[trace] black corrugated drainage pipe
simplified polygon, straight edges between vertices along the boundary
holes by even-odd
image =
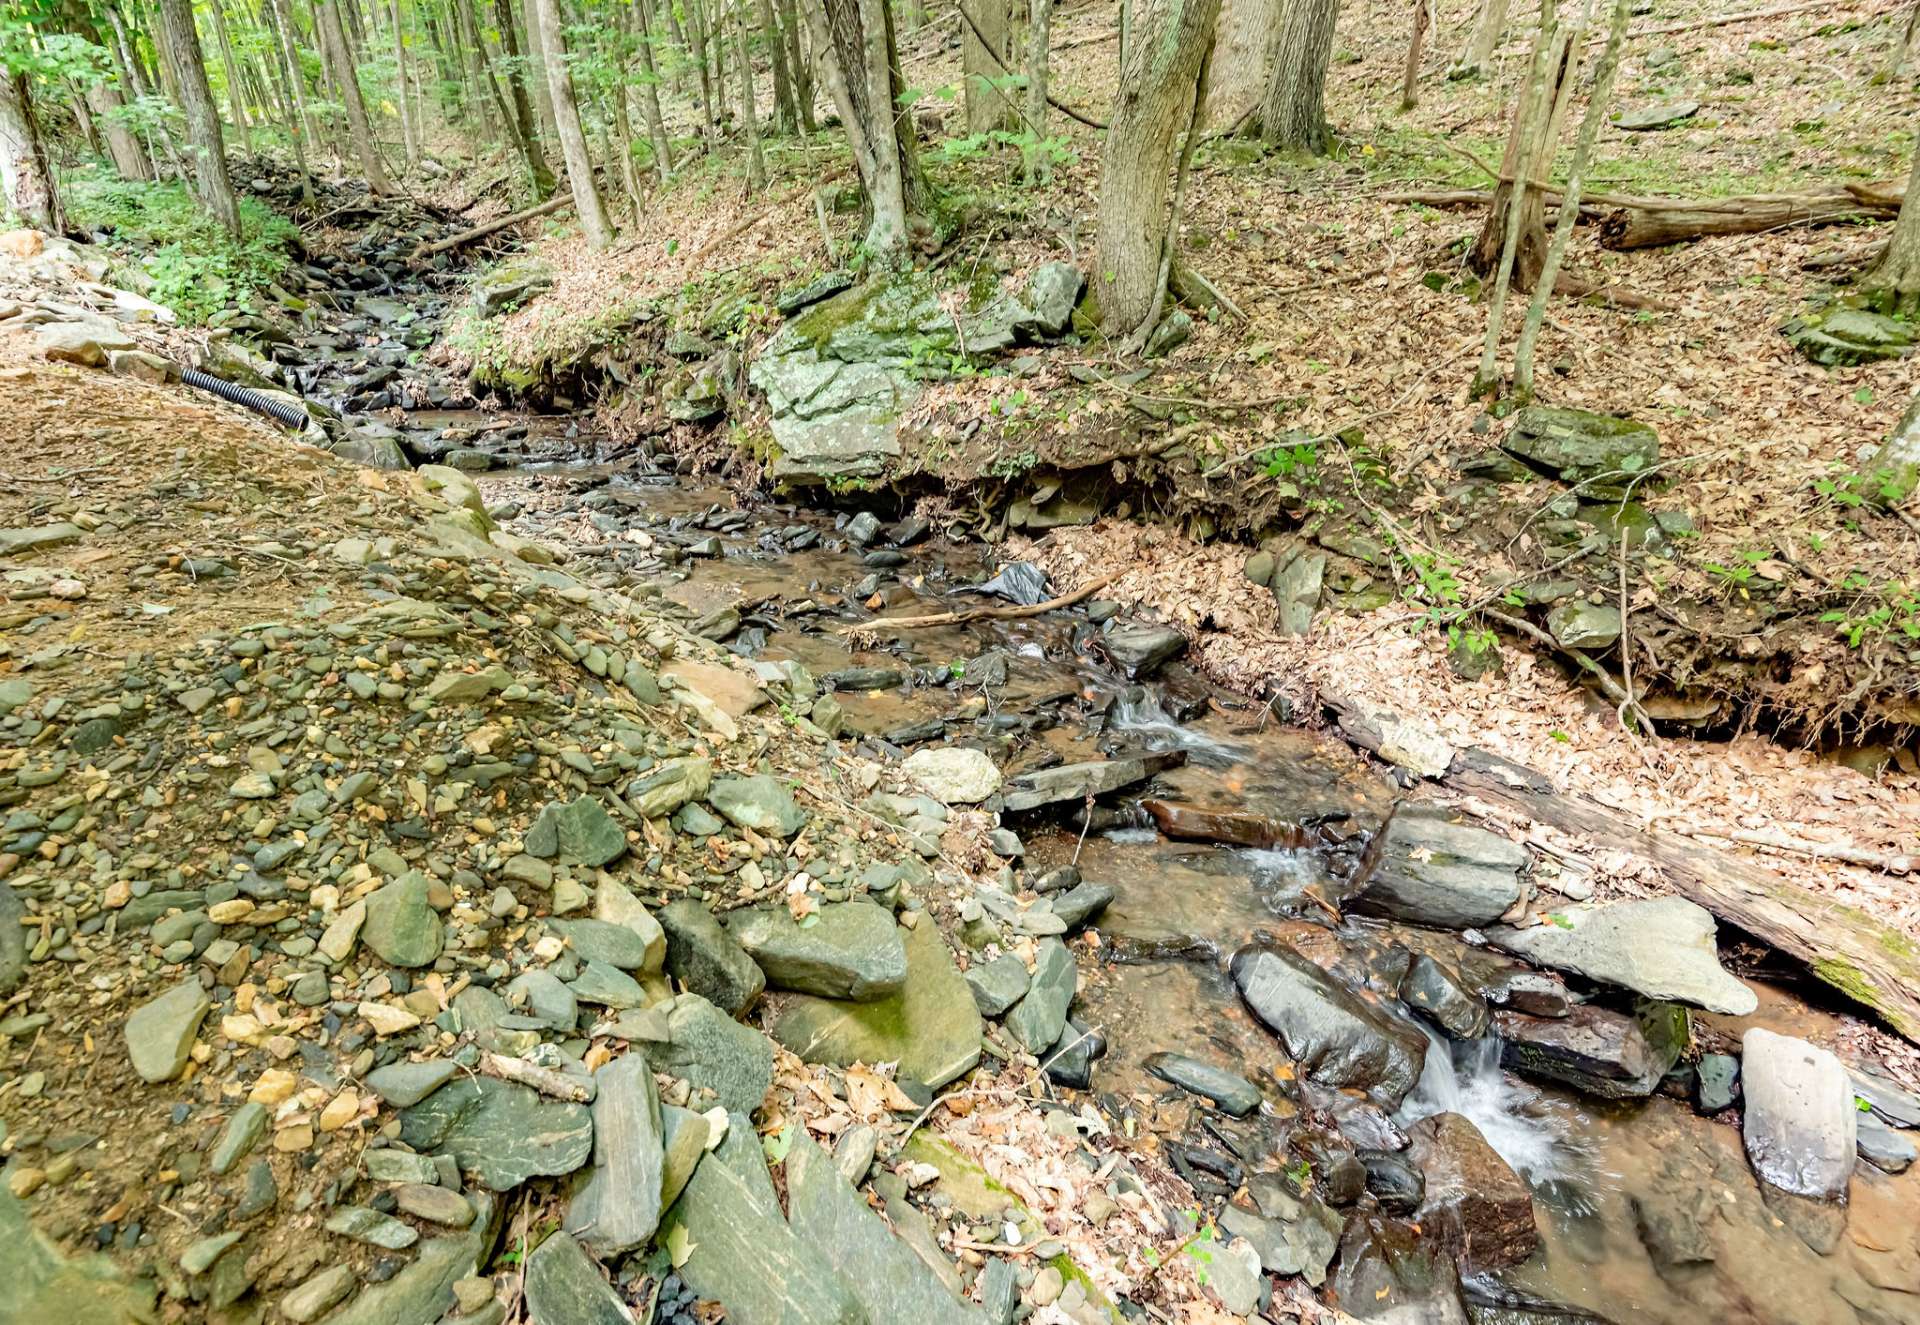
[[[269,416],[291,428],[302,429],[310,422],[309,417],[302,408],[251,389],[234,384],[194,369],[186,368],[181,371],[181,379],[185,384],[214,394],[226,400]]]

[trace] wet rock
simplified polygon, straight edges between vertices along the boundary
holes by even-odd
[[[1235,1236],[1247,1240],[1258,1252],[1263,1269],[1272,1274],[1303,1276],[1315,1288],[1325,1282],[1327,1268],[1337,1250],[1344,1219],[1315,1195],[1297,1193],[1272,1175],[1262,1175],[1247,1183],[1258,1212],[1232,1203],[1221,1212],[1220,1225]]]
[[[1029,989],[1030,975],[1024,963],[1013,953],[1004,953],[990,962],[969,968],[966,977],[977,1008],[984,1017],[998,1017],[1020,1000]]]
[[[1735,1016],[1749,1015],[1758,1007],[1757,995],[1719,965],[1715,943],[1715,924],[1710,913],[1684,898],[1666,897],[1585,907],[1568,907],[1550,914],[1547,923],[1524,929],[1497,928],[1488,932],[1488,941],[1529,961],[1628,989],[1649,998],[1683,1003]]]
[[[785,1168],[789,1221],[845,1280],[869,1321],[928,1322],[932,1325],[985,1325],[980,1310],[957,1299],[942,1280],[907,1244],[895,1236],[837,1168],[833,1159],[801,1129],[788,1155]]]
[[[1920,1096],[1883,1077],[1859,1069],[1849,1068],[1849,1076],[1855,1096],[1866,1101],[1873,1110],[1892,1125],[1902,1128],[1920,1128]]]
[[[735,1119],[717,1150],[699,1165],[681,1198],[668,1214],[666,1244],[688,1248],[678,1273],[700,1296],[720,1302],[733,1325],[773,1325],[803,1321],[827,1325],[869,1325],[869,1319],[846,1280],[826,1259],[827,1249],[805,1230],[791,1229],[782,1213],[759,1142],[745,1119]]]
[[[1144,1063],[1146,1070],[1161,1079],[1214,1102],[1224,1111],[1235,1116],[1247,1114],[1260,1105],[1261,1097],[1258,1088],[1237,1073],[1178,1053],[1162,1052],[1151,1055]]]
[[[1502,1038],[1502,1065],[1521,1074],[1559,1083],[1602,1098],[1639,1098],[1651,1095],[1684,1046],[1684,1034],[1676,1044],[1668,1037],[1649,1037],[1640,1020],[1590,1004],[1574,1007],[1566,1018],[1538,1018],[1506,1009],[1493,1014],[1494,1029]]]
[[[1231,974],[1243,998],[1263,1024],[1276,1034],[1302,1074],[1320,1084],[1368,1091],[1388,1107],[1395,1107],[1418,1079],[1428,1044],[1415,1028],[1394,1021],[1361,1000],[1310,961],[1283,945],[1242,947],[1232,958]]]
[[[1366,1188],[1389,1214],[1401,1216],[1414,1214],[1425,1199],[1425,1180],[1420,1168],[1404,1155],[1387,1151],[1369,1150],[1356,1153],[1366,1172]]]
[[[903,761],[903,771],[921,785],[937,800],[946,805],[972,805],[985,800],[999,790],[1003,779],[1000,770],[983,751],[955,746],[917,750]]]
[[[759,965],[771,987],[827,997],[869,1001],[898,992],[907,980],[907,960],[900,929],[888,910],[864,901],[824,904],[804,921],[797,921],[785,907],[732,912],[727,919],[726,930]]]
[[[428,900],[428,883],[418,871],[411,871],[366,897],[367,911],[359,938],[388,964],[409,969],[431,965],[441,953],[443,939],[442,922]]]
[[[1920,1156],[1913,1142],[1886,1123],[1872,1109],[1858,1113],[1856,1120],[1857,1133],[1856,1146],[1859,1155],[1877,1168],[1889,1174],[1903,1174]]]
[[[645,1044],[646,1057],[656,1070],[684,1078],[698,1091],[709,1091],[728,1112],[747,1118],[759,1108],[773,1079],[773,1049],[763,1034],[740,1023],[697,994],[682,994],[665,1006],[667,1041]]]
[[[1702,1055],[1695,1066],[1695,1103],[1701,1112],[1709,1114],[1720,1112],[1732,1106],[1739,1098],[1739,1060],[1732,1055],[1709,1053]]]
[[[556,858],[594,868],[609,864],[626,852],[627,845],[624,833],[595,796],[585,794],[568,803],[546,805],[526,834],[526,848],[529,854],[544,859]]]
[[[1457,929],[1490,924],[1517,903],[1531,858],[1526,848],[1501,835],[1456,820],[1457,812],[1441,806],[1406,804],[1398,808],[1377,840],[1362,886],[1352,902],[1354,909],[1420,924]]]
[[[758,1001],[766,985],[764,972],[702,902],[682,898],[665,906],[657,917],[667,936],[665,968],[681,986],[735,1016],[742,1015]]]
[[[924,921],[903,934],[908,966],[906,983],[899,992],[871,1003],[835,1000],[803,995],[793,998],[772,1026],[772,1036],[804,1061],[834,1064],[897,1062],[900,1073],[935,1089],[957,1078],[977,1064],[981,1051],[982,1021],[968,985],[957,969],[937,927]]]
[[[1791,345],[1810,361],[1826,367],[1847,367],[1903,357],[1913,352],[1917,337],[1912,325],[1883,314],[1836,303],[1824,310],[1788,321],[1782,328]]]
[[[133,1012],[125,1023],[124,1036],[135,1072],[147,1083],[173,1080],[184,1070],[201,1022],[212,1005],[196,977],[190,977]]]
[[[1154,820],[1161,833],[1171,838],[1215,842],[1258,849],[1299,848],[1308,845],[1308,833],[1298,823],[1254,812],[1204,807],[1181,802],[1155,798],[1141,801],[1141,806]]]
[[[1410,1157],[1423,1173],[1425,1193],[1418,1220],[1423,1229],[1442,1237],[1459,1261],[1463,1274],[1495,1271],[1516,1265],[1530,1257],[1539,1243],[1529,1187],[1491,1147],[1473,1123],[1461,1114],[1443,1113],[1419,1121],[1409,1128]]]
[[[1123,669],[1128,677],[1135,679],[1150,675],[1165,663],[1184,653],[1188,646],[1187,637],[1173,626],[1137,621],[1111,622],[1100,641],[1115,664]]]
[[[1658,462],[1660,453],[1658,434],[1646,423],[1586,411],[1531,405],[1520,412],[1503,445],[1505,451],[1566,482],[1587,484],[1586,492],[1604,496]]]
[[[714,779],[707,799],[713,808],[735,826],[788,839],[808,822],[808,814],[798,806],[790,790],[776,778],[765,774],[746,777],[723,777]]]
[[[1489,1014],[1484,1002],[1466,989],[1457,972],[1423,952],[1414,956],[1399,991],[1400,998],[1408,1006],[1426,1014],[1435,1024],[1457,1039],[1473,1039],[1485,1034],[1489,1024]]]
[[[1092,1089],[1093,1064],[1105,1055],[1108,1047],[1105,1035],[1069,1016],[1066,1020],[1059,1037],[1039,1057],[1050,1080],[1063,1087],[1082,1090]]]
[[[1469,1318],[1461,1296],[1459,1278],[1452,1258],[1421,1237],[1415,1225],[1365,1212],[1350,1220],[1341,1239],[1339,1267],[1332,1279],[1333,1291],[1344,1309],[1357,1318],[1387,1325],[1468,1325]]]
[[[505,1192],[536,1175],[555,1176],[572,1172],[586,1162],[592,1149],[592,1117],[583,1105],[545,1100],[530,1088],[485,1077],[462,1077],[400,1113],[400,1140],[417,1151],[444,1150],[491,1191]]]
[[[1742,1038],[1743,1137],[1750,1162],[1762,1182],[1789,1194],[1823,1200],[1845,1200],[1856,1153],[1858,1111],[1845,1069],[1831,1053],[1801,1040],[1753,1027]]]
[[[530,1325],[634,1325],[635,1317],[579,1244],[563,1230],[547,1237],[526,1257],[524,1290]]]
[[[1677,1268],[1711,1263],[1717,1256],[1709,1228],[1720,1216],[1712,1193],[1697,1186],[1685,1191],[1633,1192],[1628,1197],[1638,1237],[1657,1266],[1669,1273]]]
[[[1144,780],[1165,769],[1185,762],[1183,751],[1164,754],[1064,765],[1020,774],[1007,781],[1003,794],[1005,809],[1017,812],[1063,801],[1076,801],[1098,796]]]
[[[1008,1032],[1030,1053],[1040,1054],[1057,1042],[1065,1025],[1068,1008],[1076,991],[1077,968],[1071,951],[1057,937],[1040,940],[1028,991],[1006,1016],[1005,1025]]]
[[[1116,896],[1113,886],[1096,883],[1081,883],[1065,893],[1054,896],[1050,904],[1053,916],[1064,925],[1067,933],[1075,932],[1099,916]]]

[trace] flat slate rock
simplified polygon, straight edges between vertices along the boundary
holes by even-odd
[[[1622,130],[1645,132],[1672,127],[1697,115],[1700,109],[1700,103],[1690,99],[1677,99],[1652,103],[1625,110],[1614,119],[1614,126]]]
[[[455,1309],[454,1283],[479,1273],[490,1254],[498,1231],[499,1203],[482,1193],[469,1197],[475,1203],[475,1219],[461,1232],[420,1242],[414,1250],[414,1259],[390,1279],[366,1286],[350,1303],[326,1318],[326,1325],[432,1325]]]
[[[1162,754],[1078,763],[1022,773],[1008,780],[1002,794],[1003,804],[1008,811],[1022,811],[1057,802],[1082,800],[1146,780],[1159,772],[1184,762],[1185,752],[1175,751]]]
[[[1258,1017],[1278,1038],[1302,1074],[1323,1085],[1364,1090],[1388,1107],[1395,1107],[1419,1078],[1428,1045],[1420,1031],[1370,1006],[1309,960],[1282,944],[1243,947],[1231,960],[1231,974],[1244,999]]]
[[[683,994],[665,1006],[667,1041],[646,1044],[645,1053],[655,1069],[686,1079],[693,1087],[712,1091],[717,1101],[731,1113],[747,1118],[760,1107],[771,1084],[773,1072],[773,1047],[762,1033],[736,1021],[697,994]]]
[[[434,1059],[420,1062],[398,1062],[374,1069],[365,1078],[366,1083],[383,1101],[396,1108],[405,1108],[418,1103],[450,1080],[458,1067],[451,1059]]]
[[[597,1092],[593,1104],[593,1169],[567,1209],[565,1228],[601,1255],[611,1256],[643,1246],[652,1238],[661,1217],[665,1159],[663,1120],[652,1065],[642,1053],[629,1053],[596,1073]]]
[[[783,1217],[759,1140],[747,1118],[735,1116],[718,1148],[700,1163],[663,1225],[663,1245],[687,1248],[678,1274],[700,1297],[720,1301],[731,1325],[881,1325],[870,1319],[845,1279],[826,1261],[824,1250],[810,1230],[798,1236]]]
[[[1754,1172],[1767,1184],[1789,1194],[1821,1200],[1844,1200],[1856,1157],[1858,1111],[1847,1072],[1833,1053],[1798,1039],[1752,1027],[1742,1038],[1743,1139]]]
[[[1371,866],[1352,902],[1353,909],[1419,924],[1458,929],[1489,924],[1497,920],[1518,901],[1530,857],[1526,848],[1484,828],[1453,821],[1447,807],[1406,805],[1395,811],[1370,856]]]
[[[785,907],[733,911],[727,918],[726,929],[762,970],[770,987],[826,997],[870,1001],[898,992],[907,982],[907,958],[901,930],[889,910],[867,901],[826,903],[804,921],[796,920]]]
[[[1642,1098],[1651,1094],[1678,1057],[1686,1042],[1683,1023],[1677,1034],[1659,1032],[1672,1026],[1671,1020],[1658,1015],[1638,1019],[1593,1004],[1575,1005],[1566,1017],[1544,1018],[1504,1009],[1493,1014],[1493,1027],[1501,1038],[1502,1066],[1527,1076],[1552,1081],[1605,1099]]]
[[[1229,1114],[1242,1116],[1257,1108],[1262,1098],[1258,1088],[1238,1073],[1179,1053],[1163,1052],[1151,1055],[1144,1063],[1146,1070],[1163,1080],[1212,1101]]]
[[[1037,945],[1036,965],[1026,994],[1007,1015],[1004,1024],[1009,1033],[1030,1053],[1042,1054],[1060,1039],[1077,985],[1077,967],[1071,950],[1058,938],[1042,938]]]
[[[201,1022],[212,1005],[196,977],[191,976],[134,1011],[125,1022],[124,1037],[135,1072],[146,1082],[163,1082],[177,1077],[184,1069]]]
[[[636,1319],[580,1245],[565,1230],[551,1235],[530,1253],[526,1258],[524,1290],[531,1325],[633,1325]]]
[[[839,1171],[832,1157],[801,1129],[784,1163],[790,1221],[848,1283],[871,1322],[911,1322],[915,1325],[987,1325],[979,1308],[960,1302],[914,1249],[895,1235]]]
[[[802,995],[793,997],[772,1025],[772,1037],[807,1062],[834,1064],[897,1062],[901,1074],[935,1088],[953,1081],[979,1063],[983,1025],[969,985],[959,972],[936,926],[924,919],[904,935],[908,966],[907,984],[897,993],[873,1002],[834,1000]]]
[[[592,1151],[593,1123],[586,1106],[545,1099],[530,1088],[484,1076],[454,1081],[400,1114],[402,1142],[419,1152],[442,1151],[452,1154],[462,1169],[474,1173],[485,1186],[496,1192],[508,1191],[535,1176],[559,1176],[585,1165]]]
[[[657,917],[666,934],[665,970],[686,990],[699,995],[734,1016],[742,1015],[757,1002],[765,988],[765,974],[704,903],[691,899],[679,899],[662,908]]]
[[[1486,934],[1492,944],[1534,963],[1623,987],[1651,999],[1682,1003],[1733,1016],[1748,1016],[1759,1006],[1756,993],[1722,968],[1718,960],[1713,915],[1689,900],[1672,896],[1585,907],[1572,906],[1553,912],[1546,923],[1526,929],[1496,928]]]
[[[1018,1002],[1027,993],[1031,977],[1025,965],[1016,954],[1007,952],[987,963],[971,966],[965,975],[978,1009],[984,1017],[998,1017]]]

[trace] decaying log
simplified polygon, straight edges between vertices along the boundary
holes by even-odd
[[[411,255],[413,261],[421,261],[442,252],[458,248],[518,224],[554,213],[571,204],[572,196],[563,194],[530,208],[479,225],[434,242],[418,246]]]
[[[1865,219],[1889,219],[1898,214],[1898,200],[1888,205],[1885,195],[1843,189],[1823,194],[1752,195],[1712,201],[1702,200],[1691,206],[1672,204],[1658,208],[1621,207],[1608,212],[1600,222],[1601,245],[1607,249],[1626,250],[1661,246],[1716,235],[1759,233],[1789,227]]]

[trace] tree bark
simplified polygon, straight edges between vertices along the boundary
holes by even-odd
[[[1914,201],[1920,194],[1920,146],[1916,146],[1908,185],[1891,241],[1880,261],[1862,282],[1866,288],[1887,296],[1896,309],[1909,312],[1920,311],[1920,204]]]
[[[1017,123],[1015,90],[1008,86],[1007,70],[1017,67],[1015,35],[1019,28],[1014,0],[960,0],[973,22],[962,24],[962,62],[966,128],[970,134],[983,134],[998,129],[1012,128]]]
[[[239,133],[243,152],[251,154],[251,127],[243,97],[243,88],[234,57],[228,25],[224,13],[223,0],[209,0],[208,7],[212,19],[226,84],[226,98],[230,114]]]
[[[792,134],[798,131],[799,116],[786,48],[786,44],[772,0],[756,0],[757,19],[768,52],[774,83],[777,131],[781,133]]]
[[[636,6],[639,25],[639,52],[644,75],[641,97],[641,105],[655,161],[656,170],[664,183],[673,167],[671,143],[665,128],[659,100],[659,81],[653,51],[652,16],[650,0],[643,0]]]
[[[0,64],[0,182],[6,201],[28,224],[53,236],[64,231],[64,214],[54,178],[38,128],[28,77],[22,72],[14,72]]]
[[[795,0],[778,0],[783,38],[787,45],[787,57],[792,78],[801,132],[810,136],[815,130],[814,102],[815,92],[809,54],[803,47],[802,27]]]
[[[408,94],[408,66],[401,0],[390,0],[390,15],[395,72],[395,88],[397,105],[402,128],[403,162],[409,170],[418,163],[420,156],[419,136]]]
[[[555,179],[545,156],[527,88],[526,61],[522,61],[511,0],[494,0],[494,10],[503,52],[508,60],[507,82],[510,93],[512,116],[523,145],[523,152],[536,197],[543,199],[551,194],[555,186]]]
[[[1537,187],[1516,188],[1516,181],[1538,179],[1552,160],[1559,127],[1557,112],[1573,54],[1572,45],[1556,23],[1554,32],[1541,32],[1530,67],[1534,71],[1516,94],[1515,111],[1492,203],[1469,260],[1472,269],[1483,276],[1494,274],[1502,264],[1511,214],[1517,209],[1517,238],[1512,267],[1512,283],[1525,292],[1531,290],[1544,263],[1547,238],[1544,221],[1544,195]]]
[[[533,105],[540,128],[540,135],[544,142],[558,144],[558,131],[547,71],[548,63],[534,6],[535,0],[524,0],[523,17],[523,29],[526,40],[528,72],[527,77],[531,87]]]
[[[597,184],[577,106],[562,33],[557,0],[531,0],[547,70],[547,81],[569,183],[587,243],[596,250],[611,244],[612,232]]]
[[[735,4],[731,22],[735,49],[741,122],[747,139],[747,188],[750,193],[759,193],[767,187],[767,171],[755,106],[755,94],[745,41],[746,19],[743,5]]]
[[[1131,21],[1132,31],[1102,155],[1098,219],[1097,292],[1105,333],[1119,340],[1144,333],[1164,289],[1166,258],[1178,244],[1169,202],[1179,137],[1195,133],[1194,116],[1202,90],[1200,77],[1214,38],[1220,0],[1136,0]]]
[[[293,116],[289,127],[297,165],[302,181],[303,202],[310,204],[313,198],[312,181],[305,147],[313,132],[313,124],[306,103],[303,71],[300,64],[289,0],[270,0],[272,25],[277,31],[279,48],[293,109]]]
[[[1509,0],[1482,0],[1471,36],[1453,72],[1456,77],[1475,77],[1485,68],[1498,45],[1506,23]]]
[[[1269,67],[1282,0],[1223,0],[1218,26],[1218,37],[1210,72],[1206,128],[1211,132],[1228,132],[1252,119],[1267,94]]]
[[[833,89],[851,145],[868,205],[867,248],[881,262],[898,262],[905,259],[914,231],[924,230],[927,186],[920,169],[910,110],[898,104],[903,87],[890,13],[885,0],[823,0],[824,15],[807,5],[809,17],[822,16],[826,31],[820,35],[822,48],[832,51]]]
[[[237,234],[240,228],[239,210],[228,172],[220,121],[216,113],[193,20],[191,0],[158,0],[157,7],[166,58],[177,88],[195,161],[196,192],[201,202],[223,227]]]
[[[1429,0],[1414,0],[1413,25],[1405,65],[1400,105],[1401,112],[1411,111],[1418,106],[1418,81],[1431,14]]]
[[[1338,16],[1338,0],[1279,0],[1280,11],[1269,56],[1270,73],[1260,114],[1262,138],[1270,147],[1323,156],[1332,146],[1332,133],[1325,116],[1324,87]]]
[[[314,13],[320,39],[329,52],[329,59],[346,114],[356,158],[373,193],[380,196],[391,195],[394,191],[378,151],[359,86],[357,70],[348,46],[339,8],[340,0],[315,0]]]
[[[1034,141],[1027,150],[1024,171],[1025,182],[1031,187],[1051,179],[1051,159],[1046,141],[1051,39],[1050,32],[1053,0],[1029,0],[1030,19],[1026,53],[1026,102],[1024,116],[1026,129]]]

